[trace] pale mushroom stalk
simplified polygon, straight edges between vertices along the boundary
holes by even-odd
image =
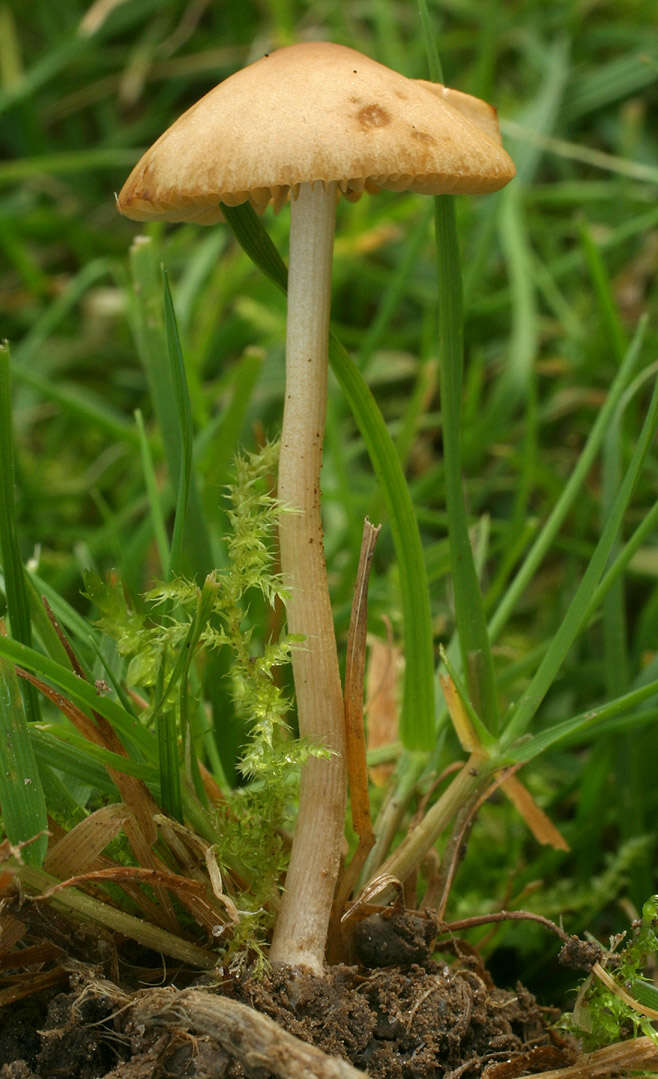
[[[336,183],[300,183],[297,195],[291,198],[291,213],[286,350],[286,387],[279,467],[279,499],[284,508],[279,525],[282,575],[290,596],[287,602],[288,630],[305,638],[294,648],[292,661],[300,736],[331,751],[328,758],[311,757],[303,766],[298,816],[284,894],[275,929],[270,956],[272,963],[307,966],[320,975],[323,968],[326,939],[344,832],[345,787],[343,701],[323,544],[320,483],[328,381],[328,340]]]

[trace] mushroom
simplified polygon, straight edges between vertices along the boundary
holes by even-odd
[[[306,638],[292,658],[300,735],[331,752],[327,758],[310,758],[303,767],[298,818],[286,884],[271,947],[271,961],[322,971],[330,913],[344,835],[345,788],[343,702],[322,538],[320,478],[328,376],[328,335],[335,205],[341,194],[351,201],[383,188],[431,194],[495,192],[514,176],[514,166],[501,145],[495,110],[484,102],[438,84],[408,79],[348,47],[319,42],[293,45],[269,54],[223,81],[186,112],[148,150],[130,174],[117,200],[120,212],[138,221],[154,219],[211,224],[222,220],[220,203],[232,206],[248,201],[260,212],[270,203],[278,210],[290,196],[290,231],[285,400],[280,455],[278,497],[292,511],[282,514],[279,528],[282,572],[290,597],[287,607],[289,632]]]

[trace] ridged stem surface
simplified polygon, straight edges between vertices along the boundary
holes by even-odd
[[[329,919],[344,835],[345,787],[343,702],[323,543],[320,484],[328,379],[328,337],[336,192],[334,184],[301,184],[297,196],[291,199],[291,218],[286,355],[286,390],[280,454],[278,496],[285,508],[280,521],[281,570],[290,595],[287,607],[289,633],[303,635],[305,641],[294,648],[292,661],[300,736],[331,751],[329,759],[310,758],[302,768],[298,818],[284,893],[274,933],[270,957],[273,963],[309,967],[317,973],[322,972]]]

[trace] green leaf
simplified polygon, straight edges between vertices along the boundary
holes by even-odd
[[[400,736],[407,749],[430,750],[436,739],[433,641],[426,565],[416,515],[397,451],[372,393],[348,353],[332,332],[329,353],[331,365],[349,404],[365,443],[387,510],[398,565],[403,619],[405,669]]]
[[[554,541],[565,518],[572,507],[596,457],[620,400],[639,361],[641,347],[646,330],[646,318],[640,322],[633,342],[628,350],[594,423],[584,447],[572,472],[550,515],[511,583],[489,624],[489,634],[492,642],[498,638],[517,604],[527,589],[538,568]]]
[[[521,698],[505,728],[503,743],[507,746],[525,732],[543,698],[550,687],[588,616],[591,594],[598,584],[610,555],[644,460],[655,434],[658,415],[658,386],[657,382],[630,464],[605,522],[601,536],[569,607],[533,679]],[[641,322],[631,349],[639,349],[647,325],[646,318]]]
[[[16,523],[14,494],[15,470],[12,431],[10,364],[8,345],[0,345],[0,555],[4,571],[4,581],[11,631],[14,638],[29,646],[32,642],[29,602],[24,568],[20,553]],[[40,711],[37,693],[31,685],[26,684],[22,689],[28,721],[33,722],[40,720]]]
[[[157,250],[151,238],[139,235],[131,248],[131,268],[133,280],[131,322],[140,359],[146,375],[161,438],[174,501],[184,496],[179,479],[186,471],[184,442],[191,434],[191,421],[189,417],[189,400],[182,361],[182,353],[173,315],[173,305],[165,300],[165,311],[169,307],[167,327],[163,323],[163,284]],[[213,566],[211,544],[194,473],[189,476],[185,515],[178,516],[180,532],[184,518],[187,523],[184,540],[185,572],[192,573],[199,582]],[[172,560],[183,556],[183,550],[169,554]],[[179,545],[182,541],[178,536],[176,541]]]
[[[35,757],[31,743],[17,676],[11,663],[0,657],[0,801],[3,821],[7,836],[12,844],[26,843],[22,850],[22,856],[29,865],[41,866],[47,849],[47,814],[44,794]]]
[[[505,759],[516,762],[528,762],[548,749],[566,740],[574,741],[578,736],[584,736],[586,731],[595,726],[602,728],[613,720],[624,716],[628,717],[628,727],[637,721],[647,722],[645,712],[638,712],[638,705],[647,700],[658,697],[658,681],[653,681],[614,700],[591,708],[585,712],[554,725],[524,740],[509,750],[505,755]]]
[[[631,996],[641,1004],[658,1011],[658,988],[650,982],[642,978],[631,978],[625,987]]]
[[[135,716],[109,697],[100,695],[95,686],[81,679],[70,670],[37,651],[9,638],[0,637],[0,655],[9,659],[14,663],[52,682],[64,690],[70,699],[88,712],[94,710],[109,720],[126,747],[132,746],[139,747],[147,758],[153,756],[150,752],[153,741],[152,733],[135,721]]]
[[[498,710],[493,663],[483,601],[471,545],[463,489],[461,461],[461,409],[463,349],[462,291],[460,262],[453,197],[440,196],[435,199],[436,253],[439,312],[439,365],[442,411],[442,427],[446,501],[456,621],[462,660],[472,703],[487,728],[494,734],[498,729]]]
[[[185,373],[185,368],[172,299],[166,273],[163,269],[164,310],[165,314],[165,332],[169,361],[170,380],[173,387],[174,400],[176,408],[180,466],[176,481],[176,508],[168,571],[168,576],[182,572],[183,546],[183,537],[186,530],[187,513],[191,482],[193,438],[191,408]]]
[[[482,595],[470,541],[462,481],[461,420],[463,356],[463,291],[460,258],[453,197],[440,195],[434,199],[436,244],[437,290],[439,317],[439,367],[446,504],[448,521],[451,573],[454,590],[456,625],[463,666],[473,707],[489,731],[495,734],[499,723],[493,662]],[[435,82],[442,79],[441,63],[426,0],[419,0],[419,11],[430,76]]]
[[[149,506],[153,532],[156,542],[160,563],[163,573],[165,573],[170,561],[170,551],[160,496],[150,447],[144,426],[142,411],[138,409],[134,412],[140,441],[140,453]]]

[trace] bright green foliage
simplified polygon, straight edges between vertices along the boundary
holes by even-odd
[[[255,592],[259,592],[270,607],[285,599],[280,580],[272,570],[271,536],[280,511],[275,499],[267,492],[266,481],[276,467],[277,445],[267,445],[262,451],[238,457],[235,466],[235,483],[228,489],[230,534],[227,538],[228,568],[209,574],[201,588],[191,581],[179,577],[167,582],[159,582],[146,592],[144,609],[139,612],[129,607],[120,582],[115,576],[104,582],[91,573],[86,578],[87,594],[99,610],[98,627],[115,640],[119,652],[128,662],[126,677],[129,684],[152,690],[162,679],[168,698],[173,693],[186,665],[179,662],[184,645],[188,653],[227,646],[233,650],[237,673],[233,695],[242,710],[249,695],[244,686],[253,665],[250,647],[252,631],[249,621],[249,601]],[[289,658],[289,644],[269,645],[262,663],[268,672]],[[157,693],[151,701],[152,709],[159,703]]]
[[[144,595],[145,607],[140,613],[128,606],[121,584],[115,577],[106,582],[89,575],[86,590],[100,612],[99,627],[115,640],[120,655],[127,661],[126,682],[146,695],[149,705],[144,718],[159,727],[162,803],[176,796],[172,777],[163,767],[164,750],[170,750],[172,728],[174,754],[167,752],[167,770],[180,769],[183,755],[191,782],[202,804],[207,800],[195,778],[196,754],[203,754],[203,731],[198,730],[198,696],[204,659],[211,650],[230,649],[229,674],[231,699],[249,735],[238,765],[246,784],[231,793],[218,811],[208,811],[213,821],[208,831],[218,837],[216,847],[221,866],[232,868],[245,888],[235,899],[244,916],[231,940],[232,953],[257,947],[273,917],[267,903],[273,899],[287,864],[287,846],[283,836],[295,798],[299,766],[310,755],[320,755],[325,751],[290,738],[287,722],[289,702],[276,680],[276,670],[289,662],[294,641],[286,637],[257,645],[249,614],[250,602],[263,601],[271,609],[286,600],[281,581],[273,568],[272,537],[281,509],[269,488],[277,466],[278,444],[267,444],[258,452],[239,455],[234,464],[234,482],[228,489],[227,568],[208,575],[202,587],[180,577],[155,585]]]
[[[563,1018],[563,1027],[579,1037],[588,1049],[598,1048],[626,1037],[640,1033],[650,1037],[658,1044],[658,1033],[649,1016],[634,1008],[630,1001],[636,1001],[641,1007],[654,1012],[658,1010],[658,988],[644,976],[647,969],[654,970],[658,953],[658,895],[653,895],[644,903],[641,919],[633,925],[633,937],[622,950],[610,957],[604,967],[624,993],[618,994],[591,974],[572,1014]]]

